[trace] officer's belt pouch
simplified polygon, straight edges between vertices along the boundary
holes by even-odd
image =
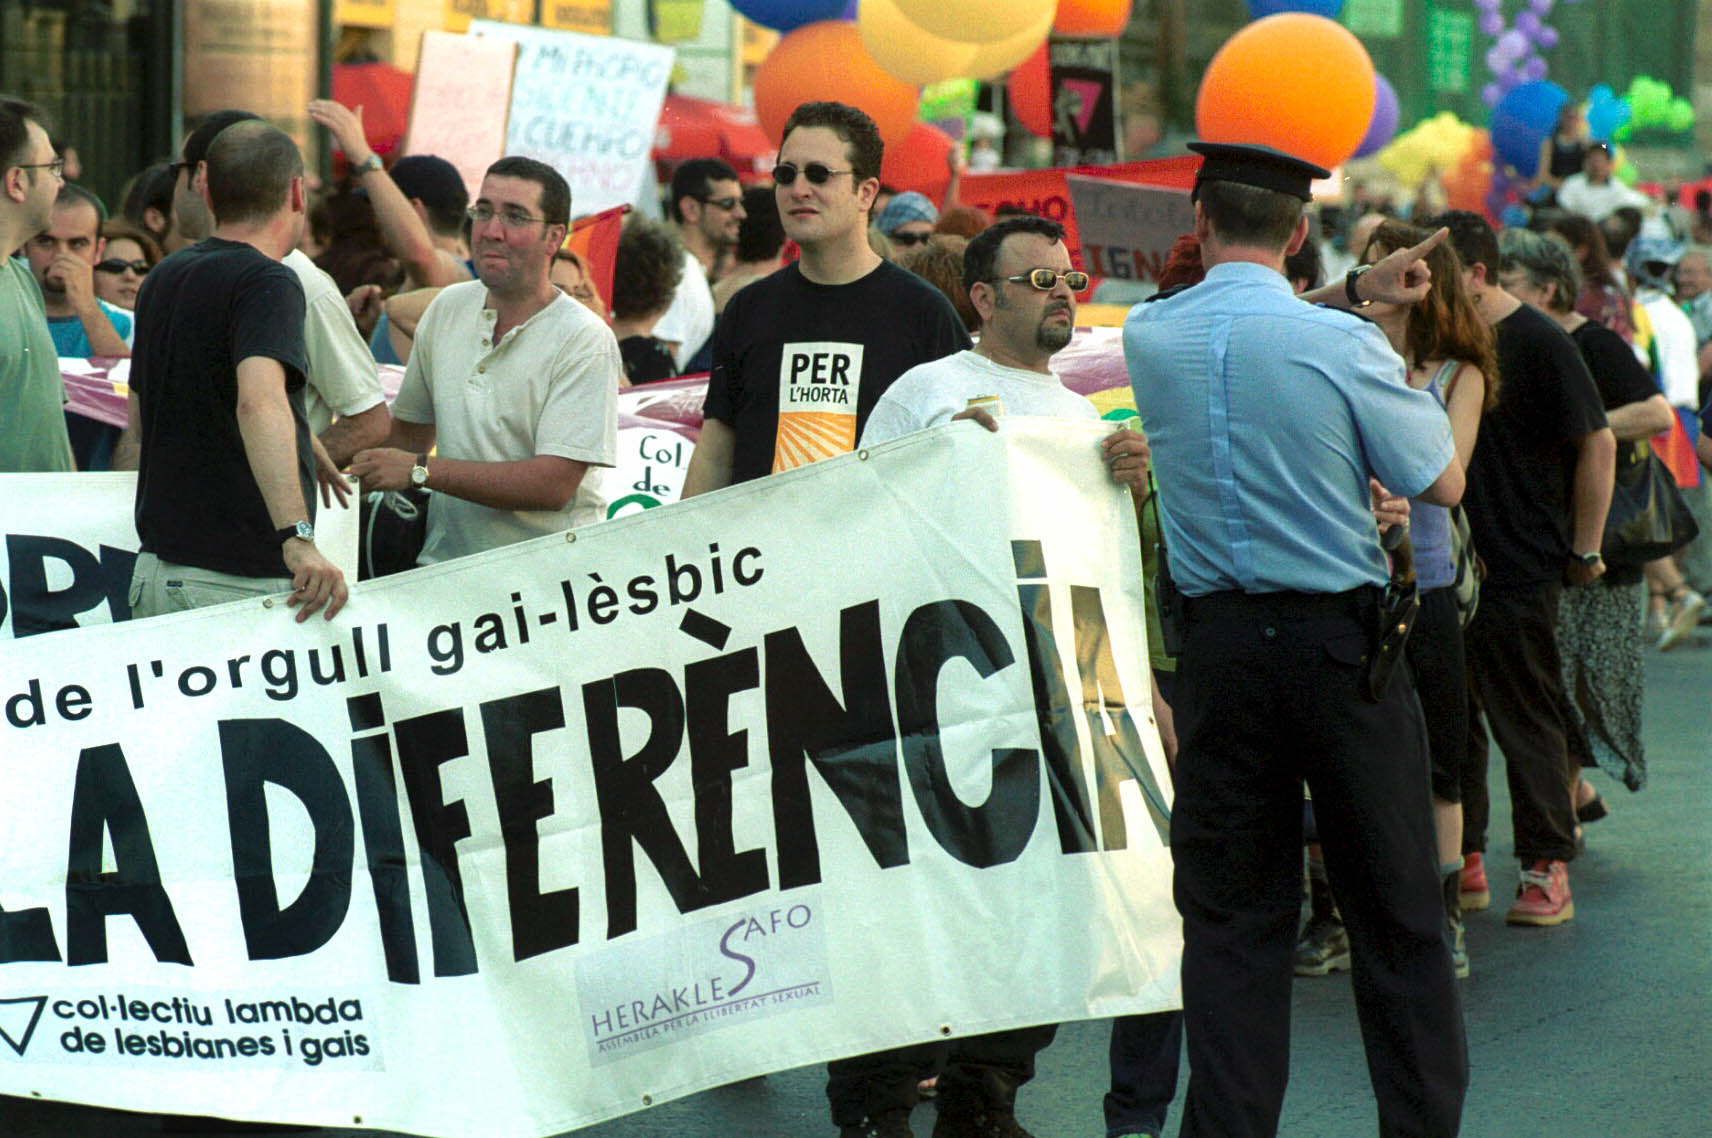
[[[1170,572],[1167,548],[1162,540],[1154,546],[1157,557],[1154,583],[1156,607],[1161,629],[1162,648],[1167,655],[1177,657],[1182,655],[1185,637],[1185,609],[1184,598],[1175,585]]]
[[[1363,699],[1376,704],[1383,701],[1398,663],[1403,656],[1408,637],[1412,631],[1420,606],[1419,591],[1412,578],[1405,583],[1393,578],[1386,586],[1378,604],[1373,622],[1372,646],[1360,684],[1360,693]]]

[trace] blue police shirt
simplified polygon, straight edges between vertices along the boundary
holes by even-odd
[[[1350,313],[1312,306],[1296,298],[1282,274],[1255,263],[1224,263],[1211,268],[1204,282],[1173,297],[1134,307],[1123,328],[1126,363],[1160,477],[1160,501],[1172,576],[1181,592],[1193,597],[1220,591],[1333,593],[1387,581],[1389,573],[1371,510],[1369,473],[1395,494],[1413,498],[1431,485],[1455,457],[1449,418],[1430,393],[1408,387],[1404,364],[1378,327]]]

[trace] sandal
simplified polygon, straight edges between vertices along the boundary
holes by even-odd
[[[1585,801],[1581,800],[1580,788],[1593,789],[1583,780],[1579,780],[1575,808],[1577,821],[1581,823],[1592,823],[1607,818],[1609,810],[1602,796],[1596,791],[1592,791],[1592,796]]]

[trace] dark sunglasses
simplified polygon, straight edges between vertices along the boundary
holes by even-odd
[[[919,244],[928,244],[934,235],[930,233],[898,233],[889,235],[888,239],[892,244],[907,247]]]
[[[737,208],[743,200],[735,195],[722,198],[697,197],[696,200],[702,204],[712,206],[724,211],[729,212]]]
[[[1081,292],[1089,286],[1089,277],[1087,273],[1075,270],[1060,273],[1047,268],[1036,268],[1027,273],[1008,277],[1003,279],[1011,283],[1026,283],[1039,291],[1051,291],[1061,278],[1072,292]]]
[[[853,170],[834,170],[819,162],[809,162],[800,169],[801,174],[813,185],[823,185],[836,175],[853,173]],[[780,163],[773,168],[772,175],[776,184],[788,187],[795,182],[800,170],[794,163]]]
[[[117,274],[129,270],[140,276],[145,275],[149,272],[150,267],[147,261],[141,259],[128,261],[120,258],[110,258],[99,262],[93,266],[96,271]]]

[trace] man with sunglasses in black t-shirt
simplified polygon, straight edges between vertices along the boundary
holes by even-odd
[[[884,148],[872,119],[856,108],[822,101],[798,107],[787,124],[774,182],[784,232],[801,247],[801,259],[735,294],[717,328],[702,433],[686,477],[685,498],[853,450],[868,414],[882,393],[903,371],[970,346],[969,338],[950,302],[928,283],[874,254],[866,238]]]
[[[818,101],[799,106],[788,121],[773,180],[784,232],[802,248],[800,260],[742,289],[731,299],[717,327],[702,432],[687,473],[684,498],[852,451],[880,395],[906,370],[970,347],[970,339],[950,302],[934,287],[872,252],[866,234],[878,186],[883,145],[874,122],[858,108]],[[934,1056],[933,1044],[848,1058],[829,1064],[827,1090],[833,1119],[843,1138],[910,1138],[909,1115],[918,1098],[917,1083]]]

